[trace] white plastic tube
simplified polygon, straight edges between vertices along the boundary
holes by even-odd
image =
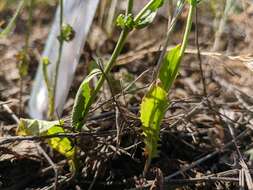
[[[63,110],[64,105],[72,83],[76,68],[80,58],[81,51],[83,47],[97,8],[99,0],[64,0],[64,17],[63,19],[65,24],[70,24],[73,28],[75,32],[75,36],[73,40],[69,42],[64,42],[61,60],[57,82],[56,94],[55,101],[55,109],[57,113],[61,115]],[[40,63],[33,86],[28,108],[29,113],[32,118],[41,119],[45,119],[47,114],[48,108],[48,95],[46,86],[43,77],[42,70],[42,66]],[[48,57],[51,63],[48,67],[48,71],[49,81],[54,75],[58,53],[59,43],[56,36],[59,36],[59,15],[60,11],[58,7],[55,17],[47,42],[42,56]]]

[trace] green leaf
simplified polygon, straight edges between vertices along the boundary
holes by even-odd
[[[32,135],[39,136],[46,135],[47,131],[51,128],[56,125],[60,125],[62,121],[49,121],[41,120],[31,119],[27,119],[21,118],[19,124],[17,132],[18,135]]]
[[[150,4],[149,8],[151,11],[155,11],[159,8],[164,4],[164,0],[155,0]]]
[[[64,129],[61,127],[63,123],[63,121],[48,121],[32,119],[22,119],[24,118],[20,119],[20,120],[17,132],[18,135],[26,136],[31,135],[36,136],[53,135],[51,134],[65,133]],[[74,158],[74,154],[75,148],[71,141],[66,137],[55,137],[50,139],[49,138],[48,144],[54,149],[66,157],[70,159]]]
[[[159,78],[162,84],[162,86],[166,92],[170,89],[178,73],[178,71],[181,59],[180,56],[180,50],[181,46],[179,45],[169,51],[165,56],[164,60],[163,60],[159,74]]]
[[[151,0],[140,12],[136,17],[134,20],[135,29],[136,28],[143,28],[152,23],[156,15],[159,8],[164,4],[164,0]]]
[[[91,96],[91,90],[89,84],[90,80],[101,73],[102,72],[98,69],[93,69],[90,74],[84,79],[79,88],[76,95],[74,104],[72,112],[72,116],[71,120],[72,126],[73,127],[77,130],[81,129],[82,128],[84,123],[83,122],[84,116],[85,118],[84,112],[86,108],[86,106]]]
[[[23,7],[25,3],[25,0],[21,0],[18,5],[18,7],[15,13],[11,19],[9,23],[6,28],[1,31],[0,34],[0,38],[5,37],[11,32],[12,32],[13,28],[15,27],[15,23],[17,18]]]
[[[56,150],[60,153],[66,157],[70,159],[72,159],[75,153],[75,149],[71,141],[66,137],[55,137],[50,139],[49,139],[48,143],[52,148]],[[65,133],[64,129],[58,125],[59,126],[55,125],[54,126],[49,129],[48,128],[47,135],[59,134],[60,132],[61,134]]]
[[[168,106],[167,95],[166,91],[159,85],[161,84],[154,84],[156,85],[152,85],[150,89],[143,99],[141,104],[140,111],[140,117],[142,124],[143,133],[145,137],[145,145],[146,153],[147,151],[149,157],[153,158],[157,155],[157,151],[158,143],[159,139],[160,125],[165,113]]]

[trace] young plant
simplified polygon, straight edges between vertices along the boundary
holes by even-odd
[[[161,66],[159,69],[157,77],[155,81],[151,85],[147,93],[143,98],[140,108],[140,119],[142,123],[142,128],[144,136],[145,150],[145,154],[147,158],[143,174],[145,176],[149,168],[152,158],[156,157],[158,153],[158,147],[160,128],[161,123],[164,116],[169,105],[169,102],[167,98],[167,95],[177,76],[179,67],[186,48],[192,24],[192,20],[195,8],[197,5],[197,0],[188,0],[190,6],[188,16],[185,33],[183,39],[182,44],[177,46],[167,53],[164,58]]]
[[[128,0],[128,6],[124,15],[122,13],[118,16],[116,21],[118,26],[122,27],[122,31],[119,38],[116,46],[103,72],[103,76],[102,74],[93,92],[89,96],[84,92],[85,88],[83,87],[84,83],[82,83],[79,89],[76,97],[75,104],[72,111],[72,125],[76,130],[80,130],[84,126],[86,117],[89,111],[91,106],[94,101],[104,82],[108,74],[114,65],[123,47],[125,42],[128,35],[133,29],[137,29],[142,28],[148,25],[153,21],[158,10],[163,4],[165,0],[152,0],[141,10],[137,16],[133,17],[132,12],[133,4],[133,0]],[[79,100],[83,100],[79,107]]]

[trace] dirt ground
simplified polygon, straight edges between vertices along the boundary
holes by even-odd
[[[20,91],[20,79],[16,56],[24,45],[25,25],[28,14],[24,11],[17,21],[15,32],[7,38],[0,38],[0,189],[7,190],[29,189],[38,190],[54,189],[57,181],[57,189],[87,189],[94,183],[93,189],[253,189],[252,172],[253,145],[252,141],[253,117],[253,52],[253,4],[249,2],[244,10],[237,10],[229,15],[227,23],[218,40],[215,34],[215,17],[205,2],[198,9],[198,25],[194,22],[188,48],[182,63],[178,77],[168,97],[171,104],[161,125],[159,156],[152,161],[151,168],[146,177],[141,178],[146,158],[143,153],[144,144],[139,119],[139,106],[148,86],[153,80],[152,76],[165,38],[167,22],[164,13],[157,16],[155,22],[147,28],[135,31],[131,33],[113,70],[111,84],[106,83],[87,120],[87,125],[93,132],[89,134],[85,133],[73,136],[73,140],[80,149],[80,170],[78,175],[73,177],[69,171],[68,162],[65,158],[49,148],[45,139],[33,137],[29,140],[15,136],[17,123],[20,117],[28,117],[27,106],[34,78],[39,62],[39,56],[43,50],[56,6],[46,5],[38,7],[34,12],[33,26],[30,38],[30,62],[28,76],[22,80],[22,95]],[[85,45],[64,111],[65,128],[70,129],[70,114],[78,87],[84,78],[93,57],[97,56],[106,61],[112,52],[119,36],[120,28],[115,28],[111,37],[105,32],[104,25],[100,23],[98,12]],[[187,14],[186,8],[177,24],[171,38],[169,48],[181,42]],[[0,22],[7,21],[14,11],[14,7],[6,8],[0,12]],[[197,25],[199,33],[198,38],[201,56],[200,61],[196,49],[196,31]],[[134,81],[132,87],[127,90],[123,88]],[[116,109],[115,100],[120,105],[120,110]],[[199,69],[202,62],[203,72]],[[214,49],[214,41],[218,43]],[[112,91],[110,85],[114,86]]]

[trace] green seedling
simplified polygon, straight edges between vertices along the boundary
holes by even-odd
[[[152,0],[141,10],[137,16],[133,17],[132,12],[133,4],[133,0],[128,0],[128,6],[126,10],[125,15],[119,15],[117,19],[117,25],[121,27],[122,31],[119,38],[116,46],[112,54],[112,55],[107,64],[94,90],[88,99],[84,97],[86,93],[78,93],[75,101],[78,105],[78,99],[82,99],[78,96],[83,94],[83,99],[85,99],[85,105],[83,102],[80,106],[74,106],[72,113],[72,122],[74,128],[80,130],[83,125],[84,127],[86,117],[91,107],[91,106],[100,90],[106,78],[106,75],[108,75],[115,63],[117,58],[119,55],[123,47],[125,42],[128,35],[133,29],[137,29],[142,28],[146,26],[152,22],[159,8],[163,5],[164,1],[162,0]],[[76,115],[80,115],[77,117],[79,120],[73,118]],[[83,89],[82,83],[79,89]],[[79,114],[74,114],[79,112]]]
[[[140,119],[142,123],[142,128],[144,136],[145,150],[145,154],[147,158],[143,174],[145,176],[149,168],[152,159],[158,155],[158,147],[160,128],[161,123],[164,116],[169,105],[169,102],[167,98],[167,95],[173,84],[177,76],[180,64],[186,48],[192,24],[192,19],[197,2],[193,0],[192,1],[188,0],[190,5],[187,22],[186,28],[183,39],[182,44],[177,46],[167,53],[163,59],[162,65],[159,69],[157,77],[150,87],[147,93],[143,98],[141,105],[140,114]]]

